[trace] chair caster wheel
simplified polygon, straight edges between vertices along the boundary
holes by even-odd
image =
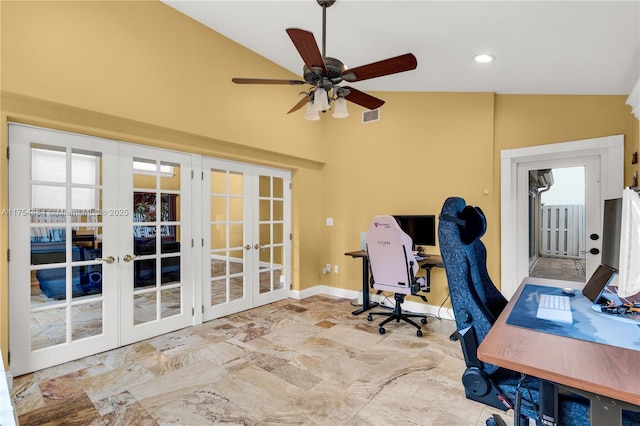
[[[379,329],[379,333],[381,334],[385,334],[386,331],[385,328],[381,327]]]
[[[367,321],[372,321],[373,317],[372,319],[372,315],[369,314],[367,317]]]
[[[427,324],[427,320],[426,318],[422,318],[421,321],[422,324]]]
[[[421,330],[419,329],[418,329],[416,334],[417,334],[418,337],[422,337],[423,334]]]

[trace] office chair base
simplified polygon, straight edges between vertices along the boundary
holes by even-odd
[[[379,324],[379,334],[385,334],[386,330],[383,326],[391,321],[396,320],[396,322],[403,321],[414,326],[417,329],[416,333],[418,337],[422,337],[422,333],[421,326],[409,318],[420,318],[421,324],[427,324],[427,315],[417,314],[402,313],[401,305],[404,301],[405,295],[400,293],[395,293],[394,298],[396,303],[393,312],[370,312],[367,317],[368,322],[373,320],[373,315],[387,316],[388,318],[383,321]]]
[[[492,417],[488,418],[486,421],[486,425],[489,426],[507,426],[507,423],[498,415],[493,413]]]

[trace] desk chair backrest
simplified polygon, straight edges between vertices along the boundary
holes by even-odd
[[[419,269],[419,265],[414,256],[412,250],[413,243],[411,237],[402,230],[394,217],[389,215],[380,215],[374,217],[367,231],[367,248],[373,282],[374,289],[404,294],[415,294],[414,278]]]
[[[438,231],[440,252],[444,263],[452,305],[458,330],[473,327],[478,343],[482,342],[493,324],[508,302],[494,285],[486,269],[486,248],[480,239],[486,230],[486,219],[482,211],[477,207],[467,206],[463,198],[451,197],[446,200],[441,211]],[[498,367],[484,363],[484,369],[490,374],[498,369]]]

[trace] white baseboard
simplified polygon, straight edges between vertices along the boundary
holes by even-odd
[[[330,286],[324,285],[318,285],[301,291],[293,290],[290,291],[290,297],[294,299],[301,300],[313,296],[322,294],[350,299],[358,299],[359,303],[361,303],[361,292],[359,291],[342,289]]]
[[[291,290],[290,297],[299,300],[321,294],[350,299],[358,299],[358,304],[362,304],[362,292],[360,291],[343,289],[325,285],[318,285],[301,291]],[[441,318],[455,320],[453,310],[449,308],[441,308],[438,306],[416,301],[406,300],[403,304],[403,310],[415,313],[434,315]],[[370,301],[379,303],[383,306],[392,307],[395,302],[392,295],[386,299],[383,295],[378,295],[372,292],[370,295]]]

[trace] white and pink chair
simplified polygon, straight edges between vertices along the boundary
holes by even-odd
[[[389,317],[380,323],[379,328],[380,334],[385,334],[384,326],[391,321],[401,322],[401,320],[410,324],[417,328],[417,336],[422,337],[421,327],[410,318],[420,318],[422,324],[427,324],[427,315],[402,312],[402,305],[407,295],[416,295],[426,302],[426,297],[417,293],[428,289],[425,277],[415,277],[420,267],[413,253],[413,243],[411,237],[402,230],[394,217],[389,215],[380,215],[374,217],[367,231],[367,247],[370,269],[370,284],[372,288],[380,292],[390,292],[394,293],[395,306],[392,312],[370,312],[367,319],[372,322],[372,315],[380,315]]]

